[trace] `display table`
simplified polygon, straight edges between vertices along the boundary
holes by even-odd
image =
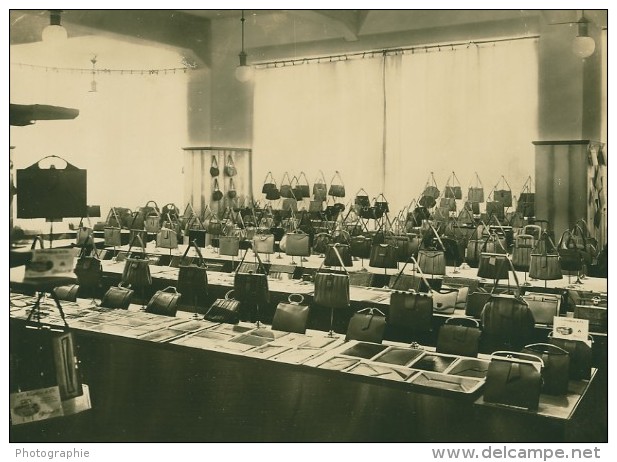
[[[607,424],[597,412],[588,415],[586,408],[602,401],[595,368],[589,381],[571,382],[566,396],[558,398],[542,396],[539,410],[535,412],[482,402],[483,377],[458,376],[454,371],[462,357],[443,354],[436,373],[458,380],[461,386],[451,390],[429,388],[417,379],[427,372],[427,357],[438,356],[431,348],[389,342],[379,345],[328,337],[324,332],[291,334],[240,322],[238,326],[210,323],[190,313],[179,312],[177,318],[147,314],[134,305],[128,310],[107,310],[92,305],[92,301],[62,304],[79,346],[80,369],[90,390],[92,410],[70,417],[11,427],[11,442],[40,441],[162,442],[251,441],[517,441],[605,441]],[[17,335],[28,315],[31,298],[13,294],[10,309],[12,334]],[[61,322],[50,308],[41,321],[50,324]],[[580,426],[589,419],[594,426]],[[477,360],[486,364],[486,356]]]

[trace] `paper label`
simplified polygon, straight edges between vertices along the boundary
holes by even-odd
[[[62,275],[73,275],[74,259],[74,253],[73,249],[34,249],[32,252],[32,260],[26,265],[25,272],[25,278],[31,279]]]
[[[60,394],[58,385],[51,387],[9,394],[10,412],[12,421],[12,425],[16,425],[44,420],[64,415]]]
[[[589,321],[585,319],[562,317],[555,317],[553,327],[553,337],[571,340],[578,340],[586,342],[588,341],[589,327]]]

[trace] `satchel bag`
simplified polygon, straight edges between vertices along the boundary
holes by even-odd
[[[536,324],[553,325],[554,317],[559,315],[561,300],[561,295],[556,294],[534,293],[528,293],[522,297],[527,303],[533,315]]]
[[[330,183],[331,183],[329,189],[328,194],[333,197],[345,197],[345,187],[339,172],[337,170]],[[338,177],[340,184],[334,184],[334,180]]]
[[[533,315],[526,302],[520,298],[508,295],[498,295],[492,294],[490,299],[485,305],[481,315],[483,331],[490,340],[502,345],[507,345],[513,348],[521,348],[526,344],[533,334],[535,325]]]
[[[290,294],[288,297],[288,303],[280,302],[277,306],[272,323],[272,329],[287,332],[305,334],[310,310],[308,305],[302,305],[304,298],[301,294]],[[299,301],[294,301],[293,297],[298,297]]]
[[[237,197],[237,193],[233,179],[234,178],[230,178],[229,185],[229,187],[227,193],[228,198],[233,199],[234,199]]]
[[[213,322],[218,323],[239,324],[239,310],[240,302],[230,297],[234,290],[230,290],[225,295],[223,299],[216,299],[206,313],[203,319]]]
[[[477,320],[470,318],[456,317],[452,317],[447,319],[443,325],[439,329],[436,347],[438,353],[452,354],[462,356],[477,357],[478,353],[481,333],[480,326]]]
[[[418,251],[418,265],[423,273],[434,275],[445,275],[446,269],[445,254],[443,250],[431,250],[423,249]]]
[[[484,202],[484,189],[480,179],[476,171],[475,175],[476,181],[476,185],[468,187],[468,194],[467,201],[474,203],[479,203]]]
[[[495,281],[495,280],[508,279],[509,275],[510,265],[507,255],[496,253],[481,252],[477,276],[480,278],[486,278]]]
[[[345,244],[337,243],[332,244],[328,244],[325,253],[325,257],[323,263],[324,266],[335,266],[337,267],[341,265],[340,261],[341,259],[344,265],[345,266],[349,267],[353,266],[352,257],[350,252],[349,245]]]
[[[129,246],[129,250],[128,254],[132,255],[126,259],[121,280],[121,282],[136,287],[144,287],[152,285],[152,279],[149,266],[149,262],[146,256],[143,241],[139,235],[136,235]],[[130,252],[134,239],[137,239],[142,249],[141,255],[134,255]]]
[[[298,183],[296,187],[297,192],[300,197],[301,195],[301,198],[309,198],[311,195],[310,190],[310,186],[307,178],[304,172],[300,172],[298,176]],[[300,184],[300,179],[304,177],[304,184]],[[298,196],[295,198],[300,199]]]
[[[455,312],[458,295],[458,289],[447,289],[443,288],[439,291],[432,290],[433,308],[434,313],[441,314],[446,314],[451,315]]]
[[[418,204],[422,207],[423,207],[427,209],[432,208],[436,205],[436,201],[434,197],[429,195],[424,195],[419,199]]]
[[[170,286],[162,290],[157,291],[152,297],[148,303],[145,311],[148,313],[161,315],[175,317],[177,310],[176,306],[180,298],[181,294],[177,292],[176,287]]]
[[[515,242],[511,257],[514,268],[519,271],[528,271],[530,265],[531,255],[534,245],[534,238],[530,235],[519,234],[515,238]]]
[[[376,308],[366,308],[354,313],[349,322],[345,340],[355,340],[381,344],[383,340],[386,324],[386,315]]]
[[[543,380],[542,393],[553,395],[565,395],[568,391],[570,358],[567,351],[555,345],[547,343],[533,343],[525,346],[522,352],[528,354],[536,356],[543,360],[543,367],[541,373]]]
[[[219,186],[218,180],[219,179],[215,178],[213,184],[212,200],[215,201],[219,201],[223,198],[223,194]]]
[[[211,158],[211,159],[210,176],[215,177],[219,176],[220,171],[219,171],[217,158],[214,154]]]
[[[281,184],[279,189],[280,193],[281,198],[294,198],[290,178],[287,172],[285,172],[281,181]]]
[[[224,169],[225,175],[229,177],[233,177],[237,174],[237,170],[234,164],[234,163],[233,159],[231,155],[227,155],[226,159],[226,163]]]
[[[591,378],[592,360],[592,347],[584,341],[559,338],[552,337],[552,333],[549,333],[549,339],[550,343],[559,347],[569,353],[570,360],[569,375],[572,380],[588,380]],[[589,336],[589,340],[593,343],[593,337]]]
[[[185,297],[197,298],[205,296],[208,290],[208,278],[206,265],[197,242],[193,241],[187,247],[180,261],[177,286],[180,293]],[[198,257],[197,264],[182,265],[182,263],[192,246],[196,250]]]
[[[571,231],[566,230],[562,235],[558,244],[557,247],[559,255],[559,260],[560,266],[563,271],[573,272],[577,272],[581,270],[583,266],[583,261],[580,247],[572,244]],[[568,239],[565,239],[566,235]],[[584,244],[582,246],[584,249]]]
[[[327,195],[328,191],[325,179],[322,172],[320,170],[320,178],[316,179],[313,185],[313,197],[315,201],[323,202],[327,199]]]
[[[178,240],[176,232],[170,229],[166,228],[162,228],[157,234],[156,239],[156,247],[161,248],[174,249],[178,249]]]
[[[155,211],[150,214],[150,215],[146,216],[144,223],[144,227],[147,233],[157,233],[161,230],[160,215]]]
[[[394,291],[391,294],[387,323],[393,327],[418,332],[428,332],[432,330],[433,308],[432,296],[424,293]]]
[[[274,234],[254,234],[252,242],[252,248],[256,253],[270,254],[274,253]]]
[[[78,283],[83,288],[95,289],[99,287],[103,273],[102,265],[97,253],[96,247],[93,247],[93,255],[86,255],[86,248],[83,248],[74,268],[74,273],[76,274]]]
[[[511,190],[494,190],[493,193],[493,197],[494,201],[498,201],[499,202],[505,207],[511,207],[512,205],[512,194]]]
[[[255,273],[251,271],[245,273],[241,273],[242,264],[248,252],[245,252],[236,270],[234,277],[234,292],[238,301],[245,302],[250,302],[260,304],[269,302],[269,291],[268,286],[267,271],[258,253],[253,252],[258,261],[257,271],[261,269],[264,273]]]
[[[484,307],[489,301],[491,297],[491,294],[487,292],[475,292],[468,294],[465,309],[465,315],[480,319]]]
[[[354,201],[355,206],[358,211],[365,207],[369,207],[370,205],[370,199],[368,194],[364,189],[360,189],[356,194]]]
[[[422,195],[424,196],[431,197],[436,200],[439,197],[440,193],[435,180],[433,172],[431,172]]]
[[[385,243],[390,245],[395,248],[395,257],[398,262],[407,262],[414,252],[413,252],[411,243],[410,238],[406,235],[386,235],[385,238]]]
[[[488,216],[494,216],[502,220],[505,216],[504,209],[504,204],[498,201],[487,201],[486,204],[486,212]]]
[[[372,246],[372,239],[368,237],[362,236],[354,236],[350,238],[349,248],[350,246],[350,254],[354,257],[365,259],[371,258],[370,257]]]
[[[219,255],[234,256],[232,257],[238,256],[239,250],[239,237],[235,236],[219,236]]]
[[[525,408],[529,410],[537,410],[542,386],[542,379],[541,372],[543,365],[542,359],[532,355],[508,351],[496,351],[491,356],[484,387],[484,401],[488,403],[496,403]]]
[[[285,253],[290,256],[310,256],[310,235],[303,232],[292,232],[290,233],[286,233]]]
[[[563,277],[559,260],[559,255],[537,254],[532,252],[530,259],[529,277],[533,279],[546,280],[557,280]]]
[[[396,269],[398,266],[397,262],[396,249],[392,245],[388,244],[377,244],[372,246],[370,255],[369,266],[379,268],[392,268]]]
[[[105,308],[118,309],[128,309],[132,299],[134,292],[134,290],[122,286],[121,282],[118,286],[113,286],[108,289],[102,298],[100,306]]]
[[[327,308],[338,309],[344,309],[348,307],[350,303],[349,288],[350,284],[349,279],[349,275],[345,269],[344,264],[336,246],[332,248],[339,260],[339,264],[343,269],[345,274],[333,273],[322,272],[323,261],[314,278],[315,282],[314,301],[318,304]]]
[[[105,227],[104,230],[104,242],[105,246],[110,246],[114,247],[122,245],[121,232],[121,228],[113,227]]]
[[[67,301],[72,302],[76,302],[79,289],[79,284],[70,284],[72,285],[58,286],[53,288],[53,292],[59,300]]]

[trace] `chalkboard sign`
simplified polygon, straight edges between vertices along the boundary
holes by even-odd
[[[17,218],[58,218],[81,217],[87,216],[87,170],[80,169],[57,156],[49,156],[45,158],[57,158],[67,165],[63,168],[56,168],[53,164],[48,168],[41,168],[39,164],[43,159],[26,168],[17,170]]]

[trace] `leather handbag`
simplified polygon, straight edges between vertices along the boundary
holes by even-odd
[[[234,178],[230,178],[229,183],[229,187],[227,191],[227,194],[228,198],[233,199],[234,199],[237,197],[237,193],[233,179]]]
[[[350,238],[349,249],[350,247],[350,254],[354,257],[365,259],[371,258],[370,257],[372,246],[372,239],[368,237],[364,236],[354,236]]]
[[[270,254],[274,254],[274,235],[269,233],[265,234],[254,234],[252,241],[252,248],[256,253]]]
[[[226,158],[226,163],[224,169],[225,175],[229,177],[233,177],[237,174],[237,170],[232,157],[229,153]]]
[[[522,192],[519,196],[516,210],[521,213],[525,217],[531,217],[535,216],[535,193],[526,193]]]
[[[374,207],[377,218],[381,218],[384,214],[389,212],[390,211],[388,202],[383,193],[380,193],[375,199],[373,207]]]
[[[344,265],[349,267],[353,266],[352,257],[350,252],[349,245],[345,244],[338,243],[334,243],[327,246],[323,263],[324,266],[340,266],[340,261],[341,259]],[[333,251],[336,247],[337,252]]]
[[[511,257],[514,268],[519,271],[528,271],[530,266],[531,255],[534,245],[535,245],[533,236],[524,234],[520,234],[515,237],[514,247],[513,248]]]
[[[453,172],[447,183],[445,189],[444,193],[446,198],[451,198],[459,200],[462,199],[462,189],[459,181],[455,173]],[[453,182],[456,181],[457,185],[450,185],[450,178]]]
[[[220,171],[219,171],[217,158],[214,154],[211,158],[211,159],[210,176],[215,177],[219,176]]]
[[[149,215],[145,217],[144,223],[144,227],[147,233],[157,233],[161,230],[160,215],[155,211]]]
[[[395,257],[398,262],[404,262],[408,261],[413,254],[413,250],[410,239],[407,235],[385,235],[385,243],[390,245],[395,248]]]
[[[84,288],[95,289],[99,287],[103,273],[102,265],[95,247],[92,247],[92,254],[88,255],[86,247],[83,247],[74,269],[74,272],[77,277],[78,285]]]
[[[439,329],[436,347],[438,353],[452,354],[462,356],[477,357],[479,350],[481,332],[479,322],[473,318],[457,317],[452,317],[447,319],[443,325]]]
[[[337,170],[330,183],[330,188],[329,186],[328,194],[333,197],[341,197],[339,198],[345,197],[345,187],[339,172]],[[335,178],[339,178],[340,184],[334,184]]]
[[[468,189],[468,194],[467,198],[468,202],[477,203],[484,202],[484,189],[478,174],[476,171],[475,176],[476,182],[475,186],[470,186]],[[477,213],[474,210],[473,213]],[[478,212],[479,214],[479,209]]]
[[[426,274],[437,275],[445,275],[446,269],[445,254],[443,250],[433,250],[421,249],[418,253],[418,264],[422,272]]]
[[[418,204],[422,207],[423,207],[427,209],[432,208],[436,205],[436,201],[434,197],[430,195],[424,195],[419,199]]]
[[[157,234],[156,239],[156,247],[161,248],[174,249],[178,249],[178,240],[176,232],[170,229],[166,228],[162,228]]]
[[[559,255],[545,254],[540,254],[532,253],[530,257],[530,263],[529,274],[530,278],[542,280],[557,280],[563,277],[559,260]]]
[[[377,308],[366,308],[358,311],[352,316],[349,322],[346,334],[345,341],[354,340],[381,344],[383,340],[386,324],[386,315]]]
[[[206,228],[207,233],[215,236],[219,236],[224,233],[223,232],[223,223],[216,217],[212,217],[209,222]],[[205,247],[205,243],[203,246],[198,242],[200,245],[200,247]]]
[[[432,297],[428,294],[412,292],[404,292],[394,291],[391,294],[387,323],[393,327],[418,332],[428,332],[432,330],[433,308]]]
[[[234,256],[232,257],[238,256],[239,250],[239,237],[235,236],[219,236],[219,255]]]
[[[446,314],[451,315],[455,312],[458,295],[458,289],[450,289],[442,288],[440,291],[432,290],[433,308],[434,313],[441,314]]]
[[[201,296],[205,296],[208,290],[208,278],[206,265],[197,242],[193,241],[187,247],[180,261],[177,286],[178,290],[184,298],[188,297],[193,298]],[[187,265],[182,264],[188,253],[192,246],[198,255],[197,264],[191,263]]]
[[[559,315],[561,300],[561,295],[556,294],[534,293],[526,293],[522,298],[526,301],[533,315],[536,324],[553,325],[554,317]]]
[[[479,291],[468,294],[467,301],[465,308],[465,312],[466,316],[470,316],[475,318],[480,319],[484,307],[489,301],[491,297],[491,294],[487,292],[481,292]]]
[[[156,291],[148,303],[145,311],[148,313],[161,315],[174,317],[177,312],[177,304],[181,295],[172,285],[162,290]]]
[[[137,234],[129,246],[129,256],[125,261],[121,282],[128,284],[134,287],[144,287],[152,285],[152,279],[149,266],[149,262],[146,256],[142,238]],[[137,239],[142,249],[141,255],[131,254],[130,250],[135,239]]]
[[[281,204],[281,210],[285,211],[289,214],[286,216],[291,216],[291,213],[295,213],[298,211],[297,200],[298,199],[292,198],[284,198]]]
[[[422,282],[422,278],[420,276],[413,274],[404,274],[399,271],[396,276],[391,276],[388,287],[391,289],[399,291],[421,291]]]
[[[79,288],[79,284],[70,284],[72,285],[58,286],[53,288],[53,292],[59,300],[72,302],[76,302]]]
[[[389,244],[376,244],[372,246],[370,255],[369,266],[379,268],[392,268],[396,269],[398,266],[397,261],[396,248]]]
[[[549,342],[554,345],[561,348],[569,353],[570,360],[569,375],[572,380],[589,380],[591,377],[592,361],[592,347],[586,342],[579,340],[574,340],[552,337],[552,333],[549,333]],[[589,336],[590,343],[593,343],[593,337]]]
[[[559,260],[560,266],[563,271],[573,272],[577,272],[581,270],[583,266],[583,260],[580,246],[576,246],[573,242],[571,230],[566,230],[562,235],[557,245],[557,249],[559,254]],[[583,243],[582,247],[583,251],[585,247]]]
[[[323,174],[320,170],[320,178],[316,179],[313,184],[313,195],[314,201],[322,202],[326,200],[328,191],[325,179]]]
[[[543,360],[543,367],[541,373],[543,380],[542,392],[551,395],[566,395],[568,391],[570,358],[567,351],[555,345],[548,343],[534,343],[525,346],[522,352],[536,356]]]
[[[340,309],[346,309],[349,305],[349,274],[327,273],[319,271],[315,275],[315,286],[314,299],[316,303],[327,308]]]
[[[104,230],[104,246],[110,246],[114,247],[122,245],[121,234],[121,228],[117,227],[105,227]]]
[[[118,309],[128,309],[132,299],[134,292],[134,290],[122,286],[122,283],[119,283],[119,285],[110,287],[106,292],[102,298],[100,306],[105,308]]]
[[[483,331],[489,339],[501,345],[507,345],[512,348],[522,348],[529,340],[532,336],[534,331],[535,323],[532,313],[528,305],[523,299],[509,295],[501,295],[491,294],[491,298],[485,305],[481,315]]]
[[[280,302],[277,306],[272,323],[272,329],[287,332],[305,334],[308,322],[309,312],[310,310],[308,305],[302,305],[304,298],[301,294],[290,294],[288,297],[288,303]],[[299,298],[299,300],[295,301],[295,297]]]
[[[188,241],[191,242],[195,241],[199,247],[206,247],[206,235],[209,231],[205,227],[201,220],[197,216],[193,216],[187,225],[186,236],[188,237]],[[221,223],[211,219],[208,225],[208,229],[214,228]]]
[[[512,205],[512,194],[511,190],[507,190],[503,189],[501,190],[494,190],[493,193],[493,197],[494,201],[497,201],[503,204],[504,207],[511,207]]]
[[[331,235],[327,233],[323,232],[324,233],[319,233],[314,236],[313,241],[313,252],[316,254],[321,254],[325,255],[325,253],[328,248],[328,246],[332,241]]]
[[[591,305],[579,305],[577,304],[574,309],[574,318],[581,319],[585,319],[589,321],[589,326],[590,330],[598,332],[607,332],[608,326],[608,311],[606,307]]]
[[[455,212],[456,210],[456,200],[452,197],[442,197],[440,200],[440,208],[444,209],[446,211],[451,212]]]
[[[286,233],[285,253],[291,256],[310,256],[310,235],[300,231],[294,232]]]
[[[484,278],[494,280],[508,279],[509,275],[510,265],[507,255],[496,253],[481,252],[477,276],[480,278]]]
[[[268,191],[275,190],[275,189],[278,191],[276,183],[272,175],[271,171],[269,171],[266,175],[264,182],[262,186],[262,193],[267,195]]]
[[[240,272],[245,258],[248,252],[245,252],[235,272],[234,279],[234,293],[238,301],[243,302],[249,302],[258,304],[269,303],[269,291],[268,286],[267,271],[258,253],[253,252],[258,262],[257,271],[262,271],[262,273],[258,273],[250,271],[246,273]]]
[[[542,360],[538,356],[509,351],[495,351],[491,356],[484,387],[484,401],[488,403],[497,403],[524,408],[532,411],[538,408],[542,385],[541,371],[543,366]]]
[[[89,227],[82,226],[80,221],[80,224],[76,232],[76,241],[75,246],[79,247],[83,247],[87,245],[90,240],[93,239],[93,228]]]
[[[496,201],[486,201],[486,214],[489,216],[493,216],[499,219],[503,219],[505,217],[504,206],[502,202]]]
[[[369,207],[370,205],[370,199],[368,194],[364,189],[360,189],[356,194],[354,201],[355,206],[358,211],[365,207]]]
[[[230,290],[225,295],[223,299],[216,299],[205,314],[204,319],[211,322],[220,323],[236,324],[239,323],[239,310],[240,302],[230,297],[234,290]]]
[[[309,198],[311,195],[310,190],[310,186],[307,178],[304,172],[300,172],[298,176],[298,183],[296,187],[298,194],[302,198]],[[304,184],[300,184],[300,179],[304,177]],[[300,199],[300,197],[297,197],[297,199]]]
[[[287,172],[285,172],[281,181],[279,190],[280,192],[280,197],[285,198],[294,198],[293,194],[291,182],[289,175]]]
[[[220,201],[223,197],[223,193],[220,189],[219,185],[218,180],[216,177],[213,182],[213,189],[212,196],[211,196],[213,201]]]

